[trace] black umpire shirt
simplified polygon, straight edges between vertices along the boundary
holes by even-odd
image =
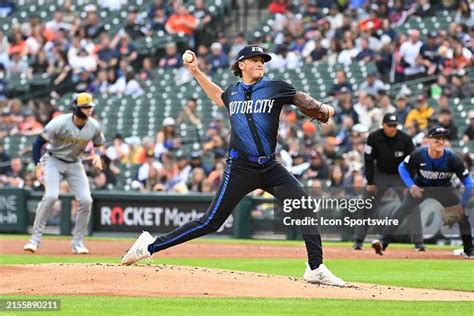
[[[374,185],[374,178],[375,168],[380,172],[386,174],[398,174],[398,167],[405,157],[411,153],[415,148],[411,139],[406,133],[399,131],[397,133],[394,137],[388,137],[384,132],[382,128],[369,134],[365,150],[365,171],[368,185]]]

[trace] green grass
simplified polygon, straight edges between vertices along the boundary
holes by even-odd
[[[272,246],[302,246],[305,244],[300,240],[267,240],[245,239],[233,239],[214,237],[206,237],[188,241],[191,243],[200,243],[233,244],[253,245]],[[134,241],[139,234],[127,234],[122,236],[92,236],[84,238],[87,241],[95,240],[102,241]],[[23,234],[0,234],[0,240],[22,240],[27,241],[30,236]],[[322,246],[341,247],[352,248],[352,242],[324,241]],[[441,245],[427,244],[428,250],[452,250],[460,247],[461,246]],[[42,237],[46,240],[70,240],[71,236],[49,235]],[[389,248],[404,249],[412,249],[414,244],[408,244],[392,243]],[[363,247],[370,248],[370,243],[366,242]]]
[[[417,302],[346,300],[322,299],[267,299],[245,298],[148,298],[122,297],[87,297],[78,296],[74,297],[54,297],[61,300],[61,312],[48,312],[52,315],[163,315],[255,315],[369,315],[375,314],[392,316],[397,315],[467,315],[472,314],[474,303],[470,302]],[[7,315],[37,315],[46,313],[31,312],[10,313]],[[9,296],[4,298],[16,299],[21,298],[27,299],[31,298],[35,299],[39,297],[23,296]],[[43,297],[47,299],[53,297]]]
[[[347,281],[399,286],[426,288],[460,290],[474,291],[474,269],[472,269],[472,262],[468,260],[404,260],[334,259],[327,261],[327,264],[334,273]],[[157,256],[153,259],[153,264],[167,264],[193,266],[240,271],[246,271],[300,277],[304,270],[304,260],[298,259],[219,259],[173,258],[161,258]],[[85,256],[56,257],[32,255],[0,255],[0,264],[29,264],[59,262],[66,263],[119,263],[119,258],[109,258]]]

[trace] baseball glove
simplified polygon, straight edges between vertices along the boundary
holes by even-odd
[[[294,103],[298,108],[302,112],[306,115],[319,121],[323,123],[327,123],[330,117],[330,113],[329,106],[318,101],[306,94],[298,91],[294,97]]]
[[[452,225],[460,220],[464,217],[464,210],[462,206],[458,204],[458,205],[453,206],[449,207],[445,207],[442,211],[443,224],[446,225],[452,226]]]

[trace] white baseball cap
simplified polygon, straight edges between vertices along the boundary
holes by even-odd
[[[175,120],[173,118],[169,117],[168,117],[164,119],[162,125],[165,126],[172,126],[176,124]]]

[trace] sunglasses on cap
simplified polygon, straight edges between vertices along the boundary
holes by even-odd
[[[90,106],[81,106],[78,108],[85,109],[90,109],[94,107]]]

